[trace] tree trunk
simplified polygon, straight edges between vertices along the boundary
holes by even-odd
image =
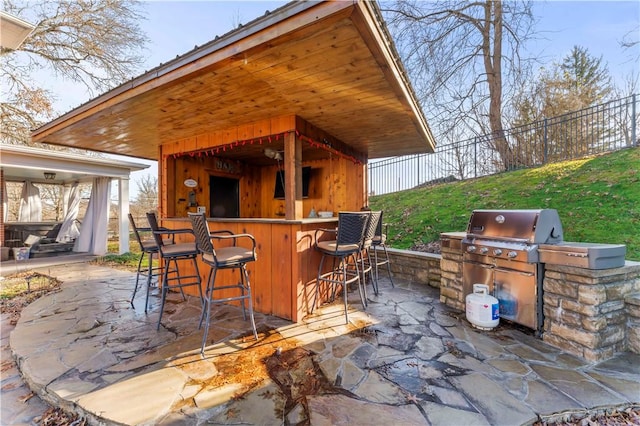
[[[484,63],[490,95],[489,116],[489,122],[491,130],[492,138],[491,144],[494,150],[498,152],[505,171],[515,164],[512,150],[505,136],[503,127],[501,106],[502,104],[502,69],[501,65],[502,57],[502,34],[503,28],[502,3],[499,1],[487,1],[484,6],[485,12],[482,50],[484,58]]]

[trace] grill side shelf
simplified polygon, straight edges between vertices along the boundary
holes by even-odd
[[[621,267],[625,265],[626,245],[572,242],[564,242],[557,244],[543,244],[539,246],[540,262],[559,265],[578,267],[588,269],[607,269]]]

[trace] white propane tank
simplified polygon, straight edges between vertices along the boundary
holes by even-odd
[[[489,287],[484,284],[473,284],[473,293],[466,296],[466,316],[468,321],[475,327],[484,330],[490,330],[496,327],[499,322],[499,300],[489,294]]]

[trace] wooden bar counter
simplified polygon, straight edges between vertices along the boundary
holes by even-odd
[[[257,261],[249,264],[248,268],[254,299],[254,309],[258,312],[275,316],[295,322],[300,321],[310,310],[315,294],[315,284],[320,256],[314,248],[316,229],[321,228],[334,229],[337,225],[338,217],[330,218],[309,218],[297,220],[242,218],[208,218],[209,227],[211,231],[226,229],[236,233],[247,233],[255,236],[257,249]],[[188,218],[162,218],[162,225],[171,229],[192,228]],[[220,271],[216,283],[235,282],[239,279],[238,272]],[[199,262],[203,290],[205,289],[209,271],[209,267],[203,263]],[[179,266],[187,269],[190,265],[185,262]],[[184,242],[191,237],[183,235]],[[190,291],[191,295],[196,295],[195,291]],[[223,297],[222,291],[218,296]]]

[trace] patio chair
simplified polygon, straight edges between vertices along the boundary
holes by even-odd
[[[381,212],[380,219],[372,242],[374,258],[375,274],[376,284],[378,283],[379,273],[379,267],[386,265],[388,276],[392,286],[395,287],[392,278],[390,267],[390,262],[386,245],[388,224],[383,224],[383,212]],[[377,256],[380,254],[380,258]]]
[[[131,307],[134,308],[134,301],[139,285],[140,277],[146,278],[146,284],[145,313],[148,313],[149,293],[153,278],[161,277],[162,271],[162,266],[153,267],[153,257],[158,254],[159,250],[154,238],[152,234],[150,239],[143,238],[143,234],[151,234],[151,227],[142,228],[137,226],[131,213],[129,213],[128,218],[134,234],[135,238],[138,243],[141,253],[137,268],[135,287],[130,301]],[[148,267],[142,270],[142,260],[148,255]],[[172,240],[167,240],[166,243],[172,243]]]
[[[163,311],[167,295],[169,290],[179,289],[183,299],[186,300],[183,287],[197,286],[202,306],[204,301],[201,285],[201,280],[197,260],[198,253],[195,242],[190,242],[169,244],[165,244],[164,236],[170,235],[172,238],[179,234],[193,234],[192,229],[168,229],[159,227],[155,213],[149,211],[146,215],[158,249],[158,253],[163,264],[162,279],[162,292],[160,312],[156,329],[160,328]],[[192,261],[195,273],[188,275],[181,272],[177,261]]]
[[[258,340],[258,336],[255,323],[250,282],[246,266],[250,262],[257,260],[255,238],[249,234],[235,234],[227,230],[209,231],[205,213],[188,213],[196,238],[197,248],[201,256],[202,261],[210,267],[205,294],[203,311],[201,315],[199,328],[205,320],[201,349],[201,354],[203,358],[211,320],[211,305],[216,304],[222,304],[239,300],[242,306],[243,318],[246,322],[246,305],[248,305],[249,315],[255,339]],[[232,284],[216,285],[217,272],[224,269],[239,270],[239,282]],[[238,295],[229,296],[216,298],[215,292],[231,289],[238,290]],[[215,248],[214,241],[223,244],[228,241],[231,245]],[[245,244],[249,247],[238,245],[239,243]]]
[[[336,290],[338,286],[342,287],[346,323],[349,324],[348,313],[347,296],[348,290],[347,286],[352,283],[357,283],[362,305],[366,308],[366,301],[362,285],[360,267],[361,260],[359,256],[362,251],[364,237],[371,214],[370,212],[338,212],[338,229],[317,229],[315,233],[315,247],[322,255],[318,270],[315,299],[312,306],[312,313],[319,299],[320,287],[328,285],[331,291],[331,299],[335,298]],[[336,233],[336,240],[318,241],[319,232]],[[326,260],[332,260],[333,265],[329,271],[323,271]]]
[[[368,301],[366,291],[367,275],[371,282],[375,294],[378,295],[378,288],[377,275],[374,269],[375,264],[371,254],[373,242],[381,217],[382,213],[381,211],[371,211],[370,214],[362,241],[359,255],[359,259],[361,267],[362,281],[365,306],[368,305]]]

